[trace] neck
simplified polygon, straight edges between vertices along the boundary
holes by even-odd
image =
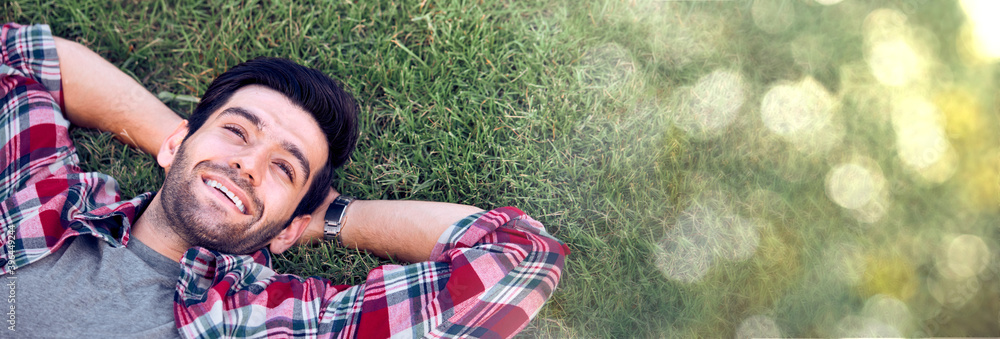
[[[137,239],[155,251],[175,261],[179,262],[183,255],[190,246],[177,235],[167,223],[169,222],[165,216],[160,198],[161,194],[157,193],[146,209],[140,216],[133,226],[131,232],[131,236]]]

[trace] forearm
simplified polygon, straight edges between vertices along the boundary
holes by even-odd
[[[71,123],[81,127],[94,128],[114,133],[120,141],[138,147],[145,152],[155,155],[166,136],[183,120],[145,88],[106,60],[81,44],[55,37],[57,51],[60,60],[64,113]]]
[[[440,237],[449,226],[465,217],[484,210],[473,206],[439,202],[387,200],[356,200],[347,208],[341,238],[345,246],[366,250],[383,257],[387,256],[411,262],[429,261],[431,252]]]

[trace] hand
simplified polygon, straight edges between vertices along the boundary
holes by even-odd
[[[300,245],[309,244],[322,241],[324,237],[325,215],[329,206],[340,193],[331,187],[329,193],[324,201],[312,214],[310,223],[297,242]]]

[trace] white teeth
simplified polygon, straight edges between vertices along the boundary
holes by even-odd
[[[245,213],[244,203],[232,192],[227,188],[220,183],[214,180],[209,179],[204,182],[211,187],[218,189],[224,193],[236,206],[240,211]]]

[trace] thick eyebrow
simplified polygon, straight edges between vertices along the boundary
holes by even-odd
[[[220,113],[220,117],[227,115],[233,115],[241,117],[251,122],[258,130],[262,130],[266,125],[260,120],[258,116],[241,107],[228,107]]]
[[[266,128],[266,124],[255,114],[241,107],[228,107],[220,113],[220,117],[228,115],[232,115],[240,117],[248,121],[256,127],[260,131]],[[309,180],[311,174],[309,161],[305,157],[302,151],[295,145],[287,141],[282,141],[281,144],[282,148],[298,160],[303,168],[304,174],[304,182]]]
[[[310,169],[308,160],[304,156],[300,149],[293,144],[286,141],[282,141],[282,146],[286,151],[290,153],[300,162],[303,167],[304,173],[303,184],[310,178]]]

